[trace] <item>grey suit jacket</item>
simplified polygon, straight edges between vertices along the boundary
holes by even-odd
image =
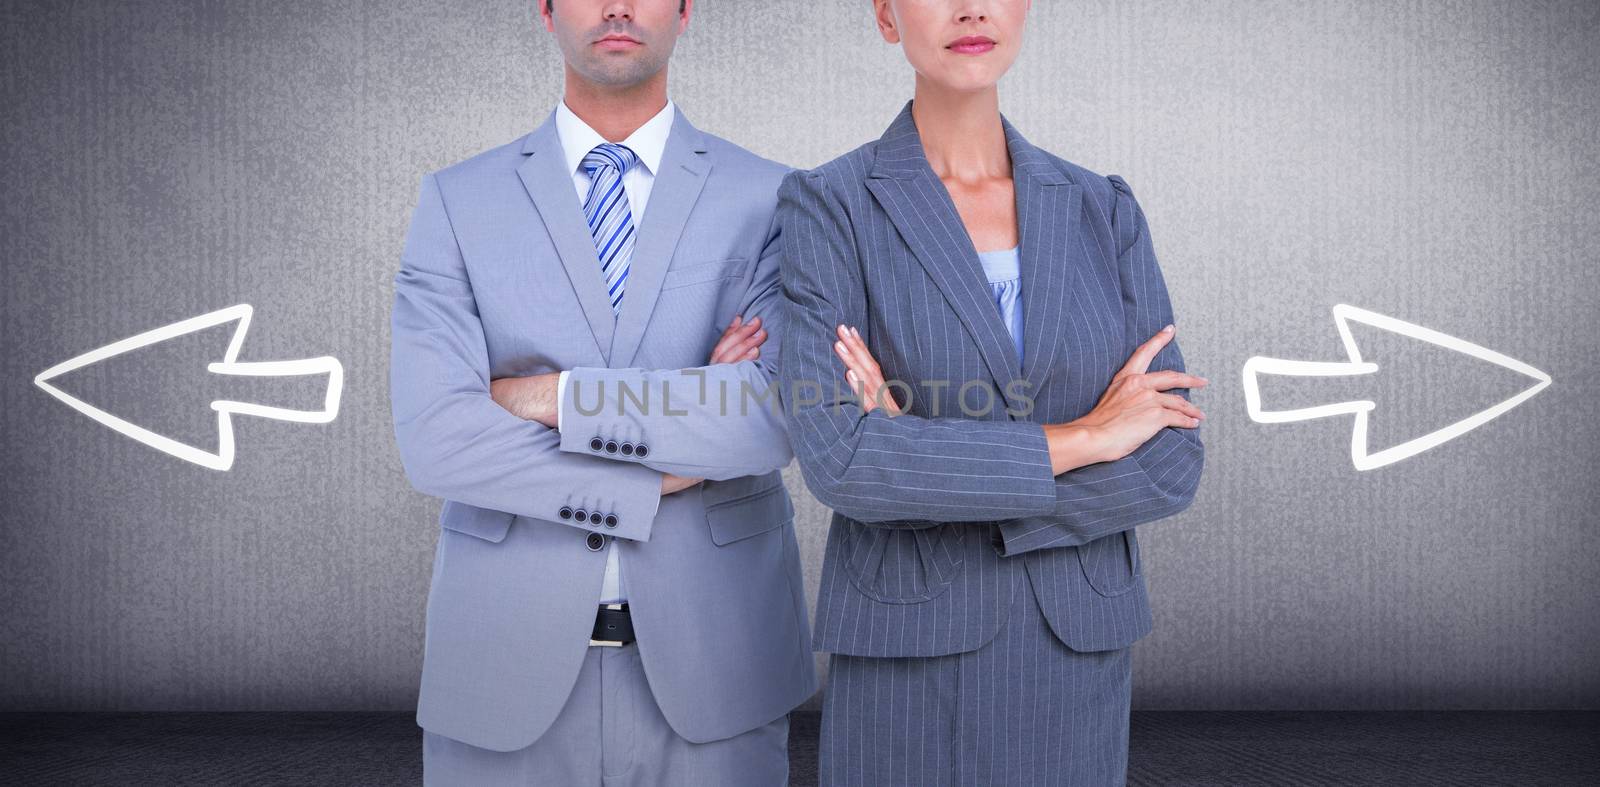
[[[1174,317],[1141,208],[1119,176],[1102,177],[1032,145],[1003,119],[1015,180],[1023,287],[1024,358],[1021,364],[985,282],[979,259],[950,198],[925,158],[908,102],[881,138],[811,171],[789,173],[778,192],[786,318],[780,386],[796,455],[811,492],[833,509],[813,639],[819,650],[867,656],[939,655],[976,649],[996,635],[1020,583],[1030,580],[1053,630],[1065,644],[1081,652],[1125,647],[1150,631],[1151,619],[1134,527],[1178,513],[1191,503],[1201,475],[1203,450],[1198,429],[1165,428],[1129,455],[1053,476],[1041,423],[1070,421],[1090,411],[1132,351]],[[857,326],[888,379],[905,381],[913,395],[908,412],[895,418],[856,405],[831,347],[839,323]],[[1154,359],[1148,370],[1185,369],[1178,343],[1172,340]]]
[[[615,316],[550,115],[531,135],[425,176],[397,275],[392,315],[391,393],[395,431],[406,474],[418,490],[445,500],[428,601],[418,723],[430,731],[500,752],[525,747],[548,729],[566,701],[584,657],[604,574],[605,552],[586,546],[591,536],[618,539],[639,650],[657,702],[672,728],[693,742],[725,738],[770,722],[813,694],[816,686],[791,504],[778,471],[793,459],[777,408],[725,406],[715,394],[721,386],[770,393],[783,333],[774,218],[777,185],[788,169],[694,128],[681,113],[676,114],[638,236],[620,315]],[[572,369],[559,432],[515,416],[490,399],[490,380]],[[758,361],[706,366],[712,346],[735,313],[762,317],[769,334]],[[709,479],[685,492],[660,496],[662,472]]]

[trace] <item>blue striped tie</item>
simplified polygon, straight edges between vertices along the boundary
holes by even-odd
[[[584,157],[581,165],[590,176],[589,190],[583,206],[584,215],[597,251],[614,315],[619,312],[635,240],[634,225],[629,202],[622,181],[622,175],[638,161],[638,156],[626,146],[607,142],[597,146]]]

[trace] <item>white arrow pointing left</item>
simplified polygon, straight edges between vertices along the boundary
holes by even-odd
[[[130,438],[176,457],[211,469],[225,471],[231,468],[235,453],[231,415],[235,413],[301,423],[325,423],[333,421],[338,413],[343,373],[341,362],[330,356],[286,361],[242,362],[236,360],[248,329],[253,310],[249,304],[239,304],[141,333],[69,359],[38,374],[33,381],[41,388],[77,411]],[[51,379],[111,357],[186,334],[233,321],[237,324],[222,361],[208,364],[209,372],[227,375],[277,377],[328,374],[327,389],[322,409],[300,410],[225,400],[212,401],[210,407],[218,412],[218,447],[215,453],[177,441],[144,428],[87,403],[50,384]]]

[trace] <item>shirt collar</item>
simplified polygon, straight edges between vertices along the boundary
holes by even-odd
[[[658,170],[668,136],[671,130],[675,106],[669,98],[664,107],[620,143],[631,149],[653,177]],[[562,146],[569,172],[577,173],[585,156],[594,148],[608,141],[570,110],[563,100],[556,109],[555,118],[557,134]]]

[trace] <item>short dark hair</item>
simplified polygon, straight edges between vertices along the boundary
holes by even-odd
[[[553,14],[553,4],[554,0],[545,0],[546,11]],[[680,4],[679,13],[681,14],[685,11],[686,4],[685,0],[680,0]]]

